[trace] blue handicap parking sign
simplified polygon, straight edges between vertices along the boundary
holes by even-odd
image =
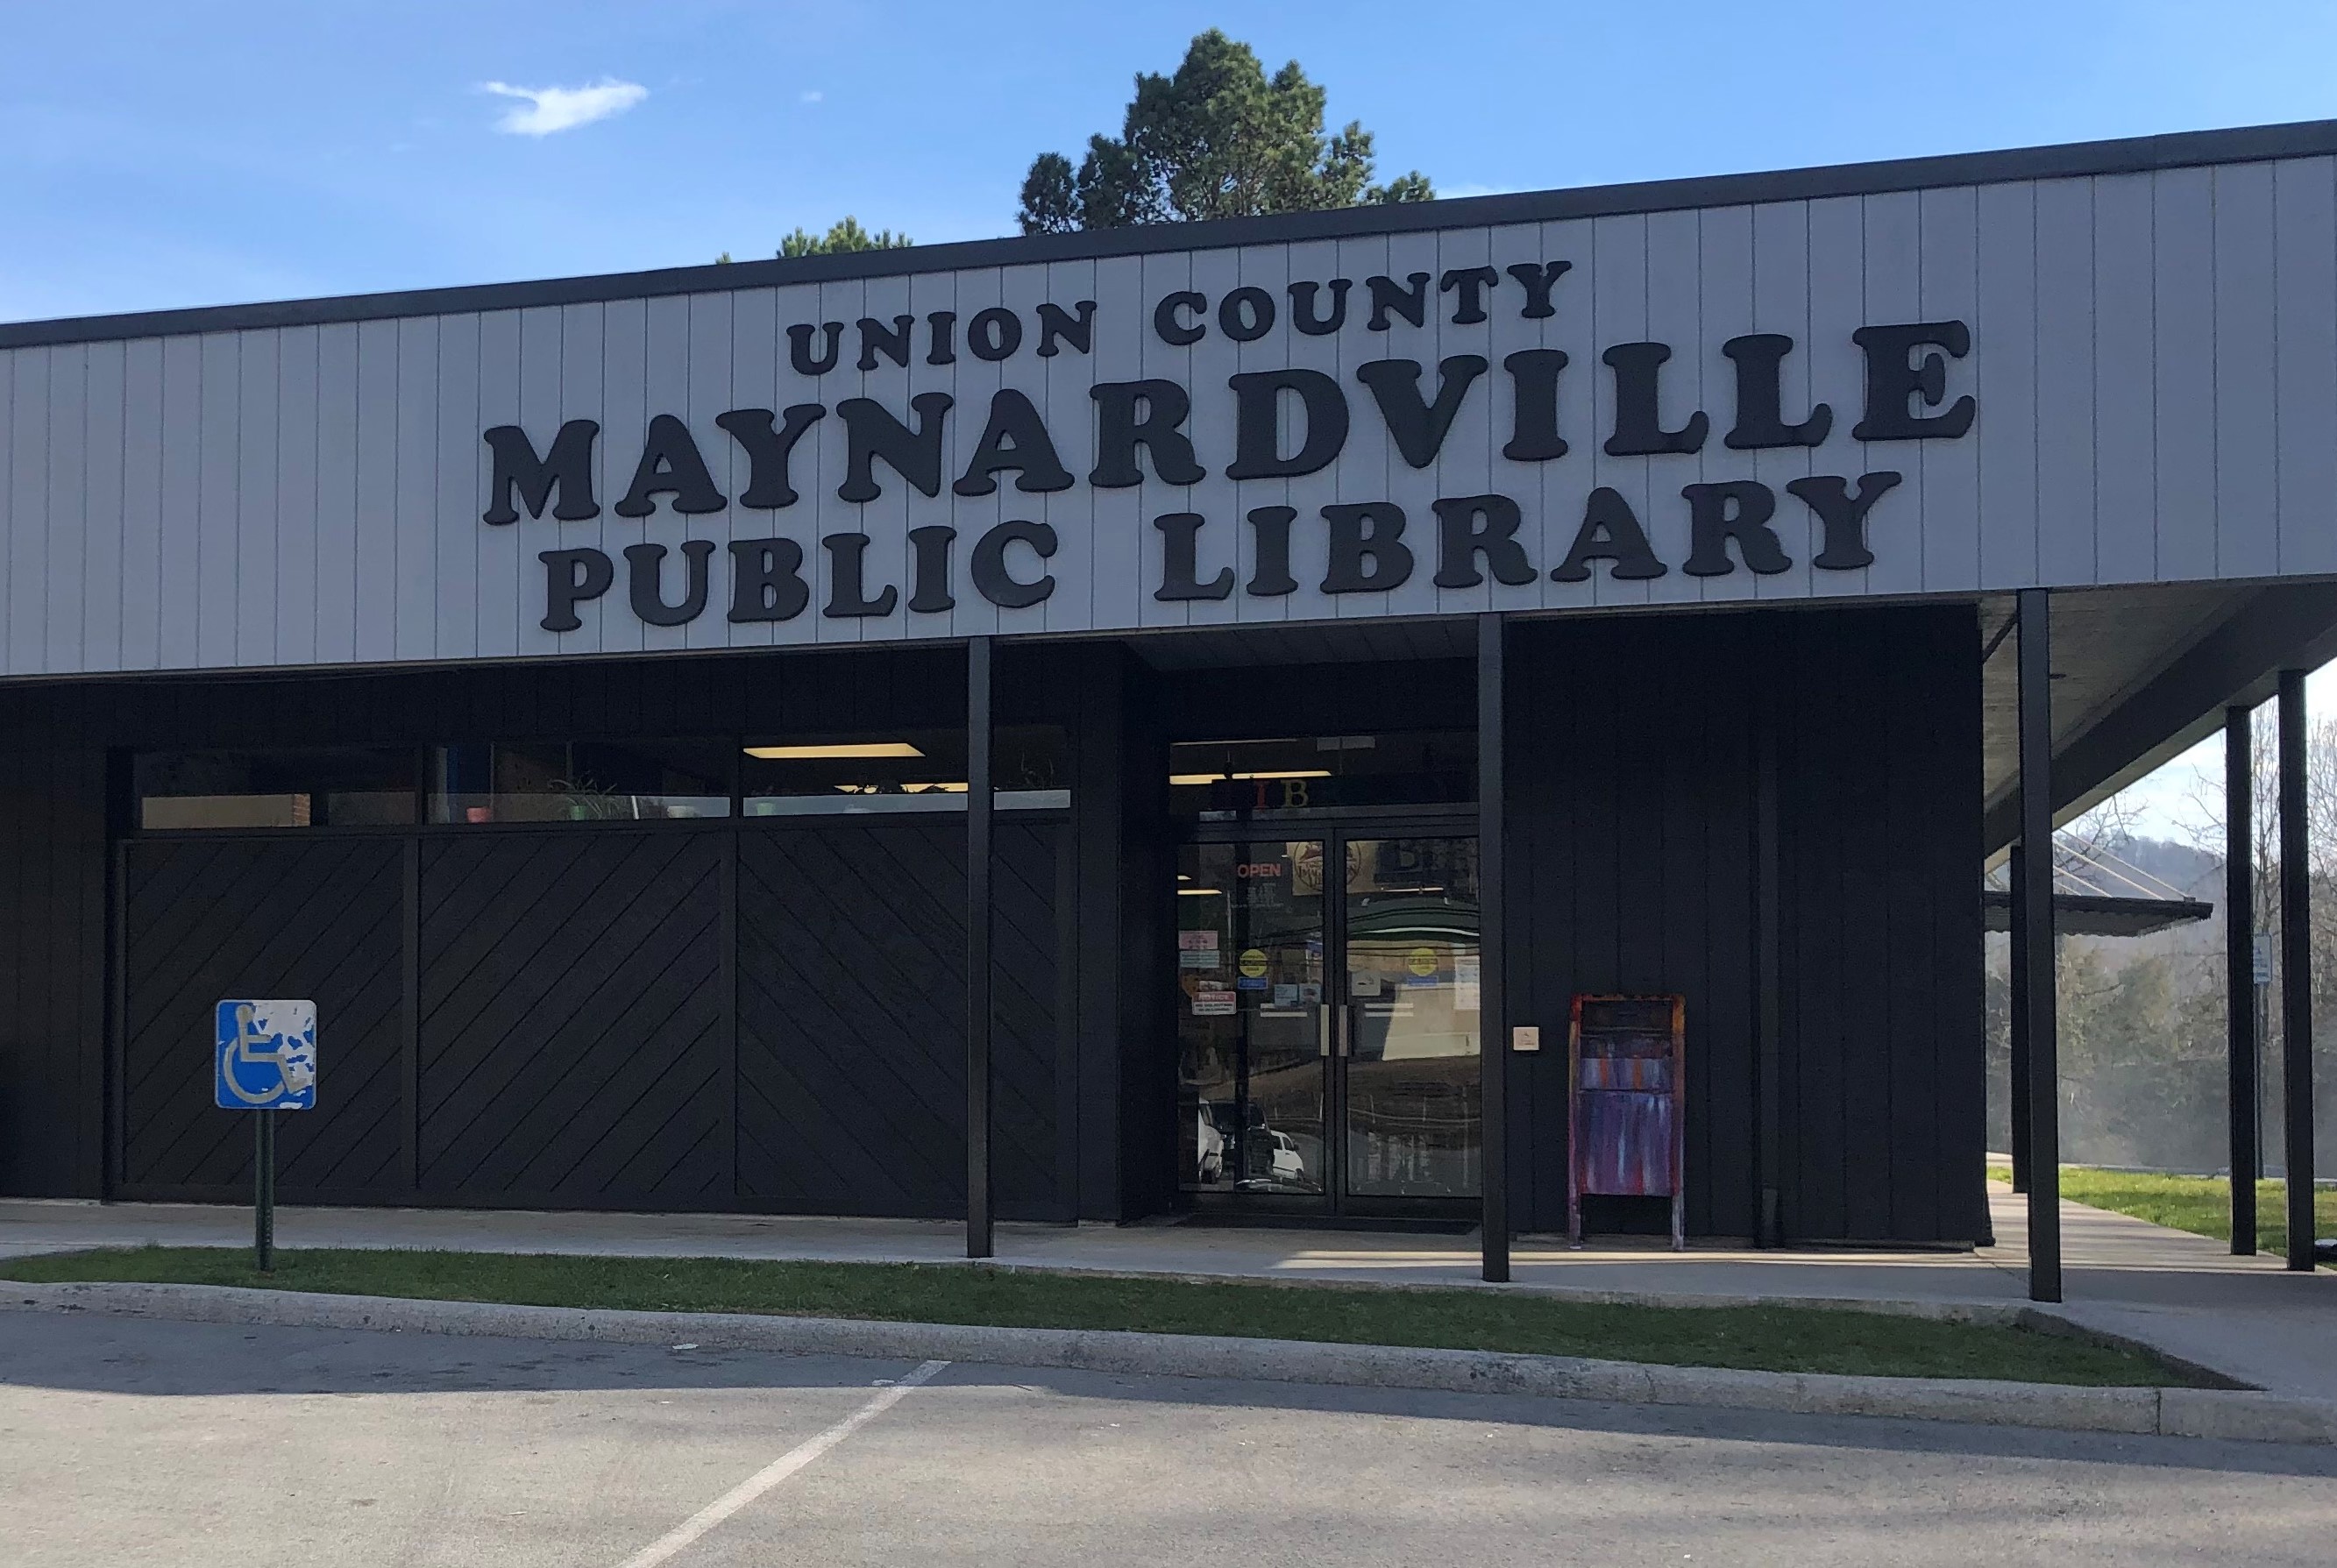
[[[315,1107],[317,1070],[317,1011],[313,1000],[268,999],[226,999],[217,1003],[215,1099],[220,1108],[304,1110]]]

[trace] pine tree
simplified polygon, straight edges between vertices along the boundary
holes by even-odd
[[[1063,153],[1043,153],[1033,161],[1022,186],[1019,220],[1025,234],[1325,209],[1359,204],[1410,202],[1434,199],[1428,178],[1415,170],[1375,185],[1373,136],[1354,121],[1334,134],[1325,134],[1325,90],[1310,82],[1294,60],[1268,78],[1253,49],[1214,29],[1196,36],[1173,76],[1139,75],[1120,138],[1094,135],[1076,169]]]

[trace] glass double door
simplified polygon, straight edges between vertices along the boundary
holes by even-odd
[[[1178,864],[1177,1016],[1180,1186],[1196,1203],[1266,1209],[1395,1214],[1479,1194],[1481,1141],[1479,1082],[1480,958],[1476,838],[1468,834],[1329,832],[1182,845]]]

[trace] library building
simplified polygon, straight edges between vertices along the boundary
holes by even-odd
[[[2302,716],[2301,674],[2337,653],[2337,123],[2306,125],[514,284],[0,326],[0,1195],[243,1203],[255,1148],[248,1116],[214,1103],[214,1007],[229,997],[314,1001],[313,1109],[282,1115],[277,1189],[286,1203],[960,1218],[979,1254],[995,1221],[1382,1225],[1474,1231],[1499,1278],[1513,1235],[1786,1247],[1988,1244],[1983,931],[2013,931],[2016,1130],[2033,1190],[2054,1187],[2053,932],[2152,916],[2053,892],[2052,828],[2269,699]]]

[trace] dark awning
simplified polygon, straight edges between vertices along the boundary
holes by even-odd
[[[2174,925],[2209,919],[2215,912],[2214,904],[2191,899],[2058,894],[2052,900],[2057,934],[2136,936],[2150,933]],[[1982,892],[1984,930],[1999,933],[2009,930],[2010,895],[2005,891],[1990,888]]]

